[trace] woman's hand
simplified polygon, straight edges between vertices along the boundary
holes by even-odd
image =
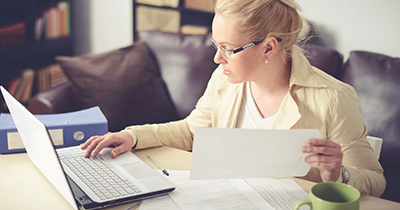
[[[319,169],[321,173],[321,177],[327,182],[335,182],[339,178],[342,164],[343,153],[340,145],[330,140],[326,139],[310,139],[306,142],[310,145],[309,146],[305,146],[301,149],[303,153],[317,153],[307,157],[305,160],[311,167],[314,167]]]
[[[102,136],[93,136],[90,138],[84,143],[80,145],[82,150],[87,148],[87,151],[85,157],[90,157],[91,155],[94,159],[99,153],[102,149],[108,146],[115,146],[115,147],[111,152],[112,157],[114,157],[114,158],[120,154],[129,150],[134,146],[136,142],[132,139],[132,137],[129,133],[125,131],[121,131],[121,132],[112,133],[108,133]]]

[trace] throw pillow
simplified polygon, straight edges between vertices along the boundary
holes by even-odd
[[[140,124],[165,122],[173,120],[177,118],[175,109],[159,72],[156,62],[149,52],[148,48],[144,43],[138,42],[128,47],[97,55],[86,55],[74,57],[59,56],[55,59],[59,62],[73,86],[73,92],[81,109],[97,106],[102,110],[108,121],[110,131],[118,131],[127,126]]]
[[[138,34],[140,40],[146,43],[151,51],[157,59],[162,77],[167,87],[178,114],[179,118],[185,118],[194,109],[197,102],[204,92],[208,82],[213,72],[218,66],[213,60],[216,51],[211,42],[211,33],[200,35],[193,35],[181,34],[158,31],[140,31]]]

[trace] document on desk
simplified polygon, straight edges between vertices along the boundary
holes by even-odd
[[[176,189],[168,194],[170,198],[164,196],[159,198],[146,200],[142,201],[140,210],[146,210],[165,209],[172,210],[177,209],[200,210],[209,209],[218,210],[227,209],[231,210],[252,209],[256,210],[260,209],[271,210],[275,209],[256,191],[242,179],[229,180],[225,179],[217,180],[209,180],[189,181],[189,171],[183,171],[169,170],[170,176],[166,177],[176,186]],[[172,198],[174,202],[170,202]]]
[[[140,210],[157,210],[204,209],[268,209],[283,210],[292,209],[295,203],[299,200],[308,198],[310,196],[292,179],[274,179],[270,178],[254,179],[215,180],[207,180],[189,181],[189,171],[183,171],[169,170],[170,174],[167,178],[176,185],[176,190],[166,195],[150,199],[143,200],[141,204]],[[299,208],[303,210],[307,209],[306,206]]]
[[[260,179],[244,179],[251,187],[262,195],[267,202],[271,205],[277,210],[293,209],[293,207],[297,201],[308,198],[309,194],[304,191],[296,182],[295,180],[291,179],[281,179],[264,178]],[[307,210],[308,206],[304,206],[300,207],[300,210]]]
[[[306,140],[312,138],[319,138],[319,131],[315,129],[300,129],[280,130],[258,129],[236,129],[214,128],[196,128],[195,133],[190,174],[190,180],[211,179],[257,178],[268,178],[281,177],[304,176],[309,171],[310,167],[304,160],[309,154],[302,153],[302,147],[307,145]]]

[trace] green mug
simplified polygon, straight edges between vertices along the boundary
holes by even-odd
[[[308,199],[301,200],[296,203],[293,210],[297,210],[300,206],[305,205],[309,205],[312,210],[359,210],[360,202],[360,192],[355,188],[349,185],[341,183],[329,182],[320,183],[313,186],[310,191]]]

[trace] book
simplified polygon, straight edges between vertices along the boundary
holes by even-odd
[[[66,1],[62,1],[58,3],[57,7],[59,12],[60,34],[61,37],[66,37],[70,35],[70,2]]]
[[[13,24],[2,26],[0,28],[0,51],[3,51],[12,49],[16,47],[22,46],[25,44],[26,24],[25,22],[18,22]]]
[[[163,7],[161,6],[167,6],[177,8],[179,5],[179,0],[136,0],[137,3],[139,3],[151,5]]]
[[[156,8],[145,6],[137,6],[137,31],[148,30],[156,30],[161,31],[178,33],[180,30],[180,15],[179,11],[168,9]]]
[[[41,68],[43,69],[39,69],[37,75],[37,88],[38,92],[41,92],[47,90],[47,82],[48,80],[46,78],[46,70],[47,72],[46,68]]]
[[[37,84],[38,92],[41,92],[65,83],[69,81],[65,74],[63,70],[59,64],[53,64],[42,68],[38,70],[37,80]]]
[[[7,88],[10,94],[14,96],[15,96],[16,91],[19,85],[21,78],[19,77],[15,78],[13,78],[8,81],[7,84]],[[7,108],[7,106],[5,102],[3,100],[2,103],[3,101],[2,107],[5,111]]]
[[[70,2],[68,1],[64,1],[65,9],[65,26],[66,36],[69,36],[71,33],[71,9]]]
[[[70,35],[71,28],[70,23],[70,5],[69,1],[60,1],[59,3],[53,4],[48,8],[43,11],[42,17],[38,18],[37,23],[35,26],[35,31],[37,28],[37,32],[39,39],[42,37],[39,34],[41,29],[40,24],[44,24],[45,39],[48,40],[56,39],[66,37]]]
[[[42,39],[43,33],[45,26],[44,28],[45,22],[45,17],[41,16],[42,17],[38,17],[35,21],[35,27],[34,25],[35,34],[35,39],[36,41],[40,41]]]
[[[67,36],[66,19],[66,2],[59,2],[58,5],[59,15],[59,19],[60,25],[59,27],[60,31],[60,35],[61,37],[65,37]]]
[[[28,69],[24,71],[24,73],[23,77],[26,83],[23,91],[21,97],[20,101],[22,104],[26,104],[30,101],[32,94],[33,84],[35,75],[35,71],[31,69]]]
[[[15,95],[15,93],[17,89],[20,82],[20,78],[16,78],[12,79],[9,81],[8,88],[10,94]]]
[[[35,75],[35,71],[31,69],[27,69],[23,71],[22,70],[21,76],[9,80],[7,87],[9,91],[10,94],[12,95],[19,101],[23,104],[27,104],[31,98],[34,80]],[[7,107],[5,103],[4,102],[3,107],[5,110]]]
[[[207,34],[209,31],[209,27],[204,26],[192,25],[183,25],[181,28],[181,33],[184,34]]]
[[[199,10],[209,12],[214,12],[214,10],[215,0],[185,0],[184,2],[184,6],[189,9]]]
[[[59,64],[54,64],[49,66],[49,76],[50,80],[49,84],[49,88],[52,88],[65,83],[68,82],[68,79],[65,74],[63,70]]]
[[[56,39],[60,37],[59,30],[58,12],[57,8],[53,7],[52,7],[48,9],[46,13],[46,22],[47,40]]]
[[[33,79],[35,74],[35,71],[31,69],[25,69],[21,74],[20,81],[15,93],[14,97],[23,104],[26,104],[29,100],[31,96],[32,92]]]

